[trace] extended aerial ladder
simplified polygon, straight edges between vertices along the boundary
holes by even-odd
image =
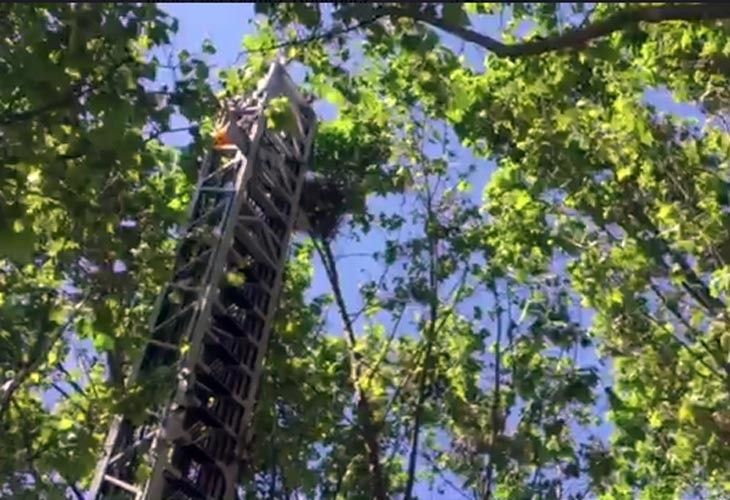
[[[190,220],[180,243],[172,278],[159,297],[151,323],[151,332],[142,356],[131,374],[132,382],[143,380],[161,368],[173,369],[178,376],[169,389],[170,399],[156,407],[147,409],[145,421],[140,425],[121,415],[114,418],[91,487],[92,498],[177,499],[235,499],[239,477],[251,431],[251,424],[264,358],[279,297],[289,241],[296,220],[305,171],[310,160],[316,124],[315,113],[298,91],[282,65],[276,62],[252,96],[227,102],[228,144],[217,144],[204,160],[190,211]],[[272,98],[287,98],[296,122],[296,130],[279,131],[268,128],[265,112]]]

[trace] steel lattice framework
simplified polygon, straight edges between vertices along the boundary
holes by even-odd
[[[93,498],[167,499],[171,498],[234,499],[247,442],[265,353],[280,292],[290,236],[296,221],[305,171],[310,159],[317,117],[279,63],[274,63],[252,97],[234,100],[227,104],[228,137],[236,144],[215,146],[204,161],[191,207],[190,220],[179,248],[172,278],[160,296],[151,323],[151,333],[142,356],[131,376],[132,382],[145,379],[161,367],[177,371],[177,382],[172,382],[168,403],[147,410],[145,423],[138,425],[120,415],[113,420],[91,488]],[[297,130],[279,131],[268,129],[265,111],[272,98],[286,97],[296,118]],[[231,280],[231,273],[244,279]]]

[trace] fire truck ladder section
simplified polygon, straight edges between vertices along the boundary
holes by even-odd
[[[215,146],[203,163],[190,211],[190,219],[179,247],[172,278],[159,297],[151,323],[151,333],[141,357],[130,376],[130,383],[171,374],[160,404],[149,407],[139,421],[118,415],[113,419],[91,487],[91,499],[234,499],[244,460],[262,367],[280,294],[289,241],[298,212],[304,174],[310,160],[316,125],[315,113],[299,93],[283,66],[276,62],[251,98],[228,102],[229,134],[237,144]],[[285,131],[268,128],[265,112],[273,99],[286,98],[297,124]]]

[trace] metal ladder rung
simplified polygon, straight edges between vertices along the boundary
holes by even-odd
[[[140,447],[145,441],[150,441],[154,436],[156,431],[151,431],[127,447],[127,448],[115,455],[110,458],[108,464],[112,465],[121,459],[128,455],[136,449]]]
[[[183,308],[172,316],[161,323],[155,326],[152,330],[153,334],[158,331],[172,323],[172,322],[185,314],[192,308],[197,305],[197,301],[194,301]]]
[[[175,271],[175,275],[180,274],[188,270],[198,263],[208,255],[205,254],[209,254],[213,252],[213,248],[212,247],[205,250],[199,255],[194,258],[186,264]]]
[[[217,300],[214,305],[222,315],[226,316],[231,321],[235,324],[237,329],[243,334],[242,336],[258,350],[262,348],[260,341],[254,337],[246,330],[244,330],[242,323],[228,312],[224,306]],[[261,329],[262,332],[266,327],[266,318],[256,311],[259,320],[263,322]],[[247,310],[246,312],[253,313],[254,311]]]
[[[198,292],[202,291],[202,287],[200,286],[189,286],[186,284],[179,283],[175,282],[171,282],[169,285],[171,288],[175,288],[183,291],[190,292]]]
[[[253,257],[263,262],[271,268],[276,270],[277,266],[274,262],[264,251],[260,246],[248,233],[245,229],[237,232],[239,234],[245,245],[246,249],[250,251]],[[243,258],[235,248],[231,247],[230,251],[236,253],[242,260]]]
[[[268,135],[272,142],[274,142],[276,147],[286,156],[296,158],[296,152],[291,149],[278,135],[270,130]]]
[[[234,154],[239,152],[240,151],[238,147],[232,144],[223,144],[221,145],[214,145],[213,148],[214,150],[224,152],[229,152]]]
[[[201,184],[203,184],[207,181],[216,176],[229,170],[236,165],[240,161],[236,157],[226,162],[221,166],[211,171],[202,179]]]
[[[286,217],[275,205],[268,194],[263,191],[259,186],[253,185],[249,189],[251,195],[254,199],[261,207],[268,216],[274,218],[278,218],[283,224],[287,221]]]
[[[222,208],[229,203],[229,199],[225,199],[219,201],[214,207],[193,221],[188,225],[188,229],[193,228],[201,221],[205,219],[213,214]]]
[[[200,191],[206,192],[217,193],[235,193],[237,189],[233,188],[232,188],[211,187],[204,186],[200,188]]]
[[[147,343],[155,346],[174,351],[179,351],[180,347],[179,346],[152,338],[147,340]]]
[[[277,192],[282,197],[287,198],[291,198],[294,194],[287,184],[291,179],[284,179],[285,181],[283,184],[275,181],[272,173],[263,168],[261,168],[257,174],[259,178],[259,182],[264,185]],[[285,171],[283,174],[286,178],[290,176]],[[269,168],[279,168],[274,166],[273,166]]]
[[[222,387],[226,388],[229,392],[225,396],[230,398],[241,406],[246,408],[245,401],[240,398],[237,394],[229,390],[229,389],[213,372],[208,366],[201,362],[198,362],[197,364],[203,372],[214,380]],[[207,387],[204,381],[197,377],[196,380],[199,383]]]
[[[253,375],[253,372],[235,356],[234,357],[232,352],[227,351],[225,345],[214,338],[208,337],[210,340],[206,341],[211,345],[214,344],[221,349],[226,350],[233,360],[234,358],[234,363],[230,363],[235,365],[235,369],[243,371],[250,379]]]
[[[118,487],[136,495],[140,495],[141,493],[140,489],[135,486],[114,477],[108,474],[104,474],[104,480]]]
[[[293,146],[293,148],[295,153],[294,157],[296,161],[301,161],[304,157],[304,151],[301,146],[302,146],[300,141],[292,138]]]
[[[263,231],[269,239],[271,239],[273,244],[281,246],[280,238],[276,236],[276,235],[268,224],[255,215],[250,216],[239,216],[238,220],[242,222],[253,222],[257,224],[261,227]],[[245,226],[240,231],[246,231],[247,229],[246,224],[242,224]]]
[[[206,406],[204,404],[198,403],[199,404],[195,407],[189,409],[195,412],[205,413],[207,415],[199,418],[206,418],[214,421],[213,425],[217,428],[225,432],[226,434],[235,439],[237,435],[230,426],[223,421],[213,410],[213,409]]]
[[[226,330],[216,326],[214,326],[210,329],[217,335],[224,335],[231,336],[234,338],[239,338],[239,337],[226,331]],[[260,343],[256,340],[247,335],[243,336],[249,344],[254,347],[258,351],[261,347]],[[217,307],[221,308],[221,310],[225,312],[225,311],[222,307],[222,305],[218,304]]]
[[[168,478],[168,483],[172,482],[171,486],[175,487],[183,496],[180,496],[175,493],[176,496],[170,498],[172,498],[189,500],[191,498],[187,491],[192,490],[196,492],[195,500],[216,500],[215,498],[205,494],[192,482],[186,478],[183,477],[179,472],[173,476],[170,470],[166,468],[166,472],[172,477]],[[181,488],[178,484],[183,483],[185,486]]]
[[[266,320],[266,314],[261,311],[257,305],[253,305],[252,308],[241,309],[247,313],[252,313],[256,315],[261,320],[265,322]],[[230,316],[226,308],[220,300],[217,297],[214,301],[214,305],[226,314]]]
[[[272,187],[282,189],[281,184],[285,185],[287,192],[290,191],[290,184],[296,180],[296,175],[285,167],[286,157],[282,157],[278,155],[267,154],[265,160],[258,170],[258,175],[265,179],[265,182]]]

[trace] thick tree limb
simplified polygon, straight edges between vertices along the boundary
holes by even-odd
[[[730,19],[730,3],[705,3],[635,7],[625,9],[606,18],[565,32],[561,34],[543,39],[515,44],[506,44],[488,36],[420,11],[415,3],[410,6],[390,6],[380,7],[374,10],[385,15],[410,18],[425,23],[480,46],[501,57],[531,56],[566,49],[582,48],[590,41],[610,34],[614,32],[637,26],[641,23],[657,23],[665,21],[700,21]]]
[[[282,42],[258,49],[241,51],[237,56],[235,63],[245,54],[271,52],[292,46],[300,46],[319,41],[327,41],[337,36],[361,29],[387,16],[410,18],[441,30],[482,47],[500,57],[510,57],[531,56],[568,49],[581,49],[589,42],[615,32],[638,26],[641,22],[654,24],[666,21],[701,21],[730,19],[730,3],[710,3],[632,7],[616,13],[604,19],[591,23],[587,22],[588,16],[581,25],[558,35],[532,41],[513,44],[506,44],[488,36],[419,10],[418,3],[396,5],[376,6],[370,11],[371,15],[352,26],[321,32],[315,30],[311,36]]]
[[[49,112],[69,106],[81,95],[75,87],[68,93],[56,100],[37,108],[18,112],[10,113],[0,116],[0,125],[8,125],[27,121]]]

